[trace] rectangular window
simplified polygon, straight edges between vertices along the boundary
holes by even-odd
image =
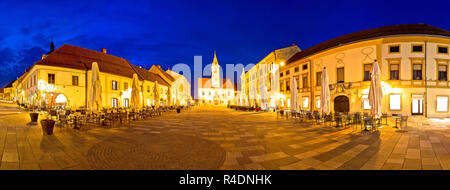
[[[391,64],[390,67],[390,80],[399,80],[399,64]]]
[[[319,108],[320,110],[320,96],[316,97],[316,108]]]
[[[305,63],[302,67],[302,70],[306,70],[308,67],[307,63],[306,65]]]
[[[437,112],[448,112],[448,96],[437,96],[436,101],[436,108]]]
[[[286,91],[289,91],[290,89],[290,81],[288,78],[286,81]]]
[[[78,86],[78,76],[72,76],[72,85],[74,86]]]
[[[412,52],[416,52],[415,53],[419,52],[423,52],[423,46],[421,45],[412,45]]]
[[[283,77],[283,73],[280,73],[280,77]]]
[[[295,78],[296,82],[297,89],[300,89],[300,80],[299,76],[295,76],[297,77],[293,77]]]
[[[117,81],[112,81],[112,90],[117,90],[118,88]]]
[[[55,74],[48,74],[48,84],[55,84]]]
[[[303,108],[308,108],[309,104],[309,97],[303,97],[302,104]]]
[[[399,53],[400,51],[400,46],[398,45],[392,45],[394,46],[389,46],[389,53]]]
[[[286,72],[286,76],[290,74],[290,70],[287,70]]]
[[[389,106],[390,110],[401,110],[401,95],[399,94],[390,94],[389,97]]]
[[[361,99],[362,101],[364,111],[365,110],[370,110],[371,108],[370,104],[369,103],[368,95],[366,94],[364,94]]]
[[[413,80],[422,80],[422,64],[413,64]]]
[[[118,106],[118,99],[116,98],[112,98],[112,102],[111,106],[114,108],[117,108]]]
[[[448,47],[438,46],[438,53],[440,53],[447,54],[448,52]]]
[[[322,72],[317,72],[316,75],[316,86],[321,86],[322,78]]]
[[[299,67],[295,67],[294,72],[299,72]]]
[[[447,81],[447,65],[439,65],[438,68],[438,80],[441,81]]]
[[[125,98],[123,102],[123,107],[124,107],[128,108],[129,106],[129,99],[127,98]]]
[[[308,83],[308,79],[307,75],[303,75],[305,76],[302,76],[302,87],[304,88],[308,88],[309,87]]]
[[[344,68],[342,67],[343,68],[338,68],[337,71],[337,83],[343,83],[344,81]]]
[[[124,82],[123,90],[126,91],[128,90],[128,83],[126,82]]]
[[[370,81],[371,79],[371,75],[370,71],[371,73],[372,64],[364,64],[364,81]]]

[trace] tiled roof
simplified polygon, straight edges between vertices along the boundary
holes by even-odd
[[[155,73],[159,73],[165,77],[166,79],[167,77],[168,82],[172,82],[171,83],[175,81],[175,78],[169,74],[164,71],[159,65],[153,65],[150,70],[150,71]]]
[[[345,44],[365,40],[378,38],[387,36],[400,35],[412,35],[416,34],[423,35],[432,35],[450,37],[450,31],[445,30],[440,28],[429,25],[423,24],[403,24],[401,25],[395,25],[385,26],[356,32],[337,37],[324,42],[320,43],[302,51],[296,54],[287,61],[287,65],[288,64],[322,51]]]
[[[159,84],[167,86],[170,86],[165,80],[158,75],[147,70],[143,68],[133,65],[130,64],[132,67],[136,72],[139,76],[140,78],[145,80],[154,82],[157,81],[158,83]]]
[[[135,72],[133,70],[130,66],[125,59],[97,51],[87,49],[75,46],[65,44],[60,47],[50,54],[45,58],[35,63],[35,65],[44,65],[61,67],[84,70],[90,70],[93,62],[97,62],[99,67],[100,72],[108,73],[131,78]]]
[[[200,81],[201,79],[201,84],[202,88],[210,88],[212,87],[211,82],[211,78],[199,78]],[[232,84],[234,89],[236,90],[237,88],[237,83],[231,83],[232,82],[228,79],[222,79],[222,87],[225,88],[228,81],[230,83]]]

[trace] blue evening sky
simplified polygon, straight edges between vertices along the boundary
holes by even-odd
[[[287,0],[273,1],[233,0],[221,1],[217,0],[197,1],[189,0],[105,1],[100,0],[54,1],[12,1],[0,0],[0,87],[17,78],[29,66],[40,59],[43,53],[48,51],[50,40],[54,41],[56,48],[65,43],[99,51],[103,47],[107,49],[108,53],[128,59],[131,63],[148,68],[155,63],[161,65],[164,69],[178,63],[193,65],[195,55],[203,55],[203,65],[212,62],[214,49],[216,50],[220,65],[241,63],[243,64],[256,63],[272,50],[288,46],[295,42],[302,50],[334,37],[357,31],[386,25],[414,23],[424,23],[450,30],[450,1],[336,1],[301,1]]]

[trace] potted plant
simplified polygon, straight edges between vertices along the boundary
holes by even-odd
[[[47,118],[40,121],[44,136],[45,134],[50,135],[54,134],[53,133],[54,126],[55,124],[55,120],[51,119],[51,116],[50,111],[49,109],[47,116]]]
[[[177,107],[177,113],[179,114],[181,112],[181,108],[179,107]]]

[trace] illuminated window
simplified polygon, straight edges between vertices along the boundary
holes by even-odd
[[[344,68],[342,67],[343,68],[338,68],[337,71],[337,83],[343,83],[344,81]]]
[[[112,80],[114,81],[112,81],[112,87],[111,85],[112,89],[113,90],[117,90],[118,88],[117,81]]]
[[[78,76],[72,76],[72,85],[74,86],[78,86]]]
[[[395,46],[390,46],[389,49],[389,53],[399,53],[400,51],[400,46],[398,45],[393,45]]]
[[[303,97],[302,104],[303,102],[303,108],[308,108],[309,104],[309,98],[307,97]]]
[[[128,84],[129,83],[125,82],[123,88],[123,90],[126,90],[124,91],[128,90]]]
[[[48,74],[48,84],[55,84],[55,74]]]
[[[389,97],[389,102],[390,110],[401,110],[401,95],[399,94],[390,94]]]
[[[320,96],[317,96],[316,99],[316,108],[320,108]]]
[[[371,80],[371,76],[369,75],[371,75],[370,71],[371,73],[372,64],[364,64],[364,81],[369,81]]]
[[[399,80],[399,64],[391,64],[390,67],[390,80]]]
[[[116,98],[112,98],[112,102],[111,106],[114,108],[117,108],[118,106],[118,99]]]
[[[362,101],[363,109],[367,110],[371,109],[371,107],[369,103],[368,95],[366,94],[364,94],[361,99],[362,99]]]
[[[422,64],[413,64],[413,80],[422,80]]]
[[[441,81],[447,81],[447,65],[439,65],[438,68],[438,80]]]
[[[129,107],[129,99],[127,98],[125,98],[123,102],[123,107],[127,107],[125,108]]]
[[[448,112],[448,96],[437,96],[436,101],[436,108],[437,112]]]

